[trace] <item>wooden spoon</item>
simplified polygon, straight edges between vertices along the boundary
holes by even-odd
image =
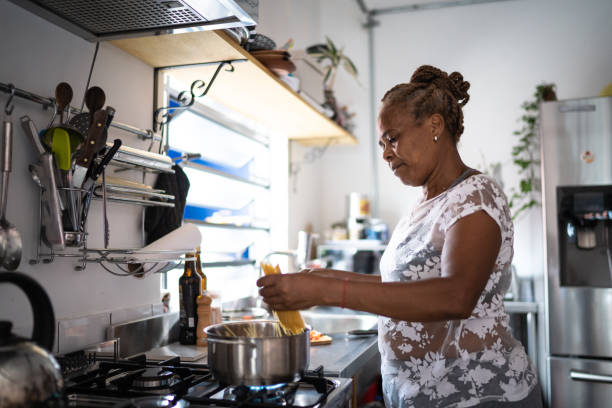
[[[64,125],[64,113],[67,107],[69,107],[73,97],[73,91],[70,85],[66,82],[62,82],[57,85],[55,92],[55,96],[57,104],[57,108],[60,114],[60,125]]]

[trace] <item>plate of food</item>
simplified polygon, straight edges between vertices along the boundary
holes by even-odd
[[[310,330],[310,344],[313,345],[322,345],[329,344],[332,342],[332,338],[329,336],[315,330]]]

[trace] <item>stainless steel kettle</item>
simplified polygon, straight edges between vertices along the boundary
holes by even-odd
[[[58,363],[48,351],[53,347],[55,318],[50,300],[43,288],[33,279],[21,273],[7,272],[0,272],[0,283],[10,283],[19,287],[26,295],[31,305],[34,319],[34,326],[31,340],[21,338],[11,333],[12,323],[7,321],[0,321],[0,407],[18,407],[31,406],[39,404],[52,405],[60,401],[63,380]]]

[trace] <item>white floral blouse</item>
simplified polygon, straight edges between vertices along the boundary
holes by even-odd
[[[421,280],[441,276],[441,255],[446,233],[453,224],[462,218],[478,211],[484,211],[501,227],[502,243],[492,273],[470,317],[466,319],[424,323],[403,321],[384,317],[379,317],[379,348],[382,358],[383,391],[387,407],[467,407],[489,401],[516,401],[526,398],[537,382],[536,374],[521,344],[511,335],[503,302],[504,295],[510,285],[511,275],[509,267],[513,256],[513,226],[505,195],[494,180],[484,174],[474,174],[462,180],[438,196],[418,202],[410,215],[401,219],[394,232],[380,263],[382,282]]]

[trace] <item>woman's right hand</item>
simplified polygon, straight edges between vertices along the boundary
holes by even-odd
[[[322,305],[330,300],[324,299],[325,295],[329,295],[329,285],[335,283],[323,276],[318,276],[316,273],[303,270],[298,273],[266,275],[260,278],[256,283],[260,288],[259,292],[265,302],[274,310],[296,310],[305,309],[317,305]]]

